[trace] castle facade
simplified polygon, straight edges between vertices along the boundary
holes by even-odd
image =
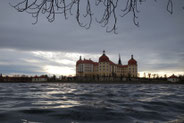
[[[127,65],[122,65],[120,56],[119,54],[119,59],[118,64],[113,63],[109,58],[108,55],[107,57],[104,50],[102,56],[99,57],[99,61],[97,62],[95,62],[90,59],[89,60],[85,59],[82,60],[81,55],[78,61],[76,63],[76,76],[79,77],[89,77],[96,76],[113,77],[137,77],[137,66],[138,68],[137,62],[133,57],[133,55],[131,55],[131,59],[129,60]]]

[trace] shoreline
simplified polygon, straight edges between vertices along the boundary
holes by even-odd
[[[184,82],[180,81],[182,82],[177,82],[161,81],[84,81],[86,82],[82,81],[53,81],[37,82],[25,82],[21,81],[23,82],[19,81],[21,82],[0,82],[0,84],[3,83],[39,83],[37,84],[42,83],[57,84],[55,83],[61,84],[59,83],[64,84],[184,84]]]

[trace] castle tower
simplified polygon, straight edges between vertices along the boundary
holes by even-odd
[[[128,62],[128,70],[131,78],[132,77],[137,77],[137,62],[133,57],[133,55],[131,55],[131,58]]]

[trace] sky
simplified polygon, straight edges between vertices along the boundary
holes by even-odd
[[[44,74],[53,75],[53,74],[60,75],[75,75],[75,65],[80,56],[87,59],[91,58],[94,61],[98,61],[98,59],[101,55],[103,50],[105,50],[107,55],[114,63],[118,63],[118,55],[121,54],[122,63],[126,65],[132,54],[133,54],[138,63],[138,72],[142,75],[145,73],[157,73],[161,75],[166,74],[170,75],[173,74],[184,74],[184,9],[181,8],[184,6],[184,1],[180,0],[174,1],[174,12],[171,16],[166,10],[167,0],[161,0],[154,3],[154,0],[143,3],[140,7],[140,13],[138,13],[138,19],[140,26],[138,27],[133,24],[131,13],[123,18],[118,17],[118,28],[117,30],[118,34],[111,33],[107,33],[105,28],[93,21],[91,28],[86,30],[78,25],[75,19],[75,16],[70,16],[66,21],[62,15],[57,15],[55,21],[51,23],[46,19],[45,15],[40,15],[38,23],[34,25],[35,20],[30,14],[18,12],[8,4],[14,0],[1,0],[0,3],[0,73],[7,75],[15,75],[19,74],[32,75],[40,75]],[[100,7],[95,11],[101,11]]]

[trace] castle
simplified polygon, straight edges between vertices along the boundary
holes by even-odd
[[[81,55],[78,61],[76,63],[76,76],[79,77],[89,77],[96,76],[113,77],[137,77],[137,62],[133,57],[133,55],[131,55],[131,59],[128,61],[128,65],[122,65],[120,56],[119,54],[119,59],[118,64],[113,63],[109,58],[108,55],[107,57],[104,50],[102,56],[99,57],[99,62],[95,62],[90,59],[88,60],[86,59],[82,60]]]

